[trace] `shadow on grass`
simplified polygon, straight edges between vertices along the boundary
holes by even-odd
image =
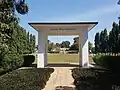
[[[33,64],[31,65],[29,66],[31,67],[37,67],[37,64]]]
[[[70,64],[58,63],[60,64],[56,63],[52,63],[48,64],[44,67],[81,67],[78,65],[74,64]],[[25,67],[33,67],[37,68],[37,64],[32,64],[28,66],[22,66]]]
[[[56,89],[54,90],[75,90],[75,88],[74,87],[64,86],[58,86],[54,88]]]
[[[72,75],[74,79],[74,85],[76,86],[77,90],[120,90],[120,73],[114,73],[110,71],[101,69],[92,69],[94,68],[86,69],[80,68],[76,68],[72,70]]]
[[[37,68],[37,64],[33,64],[29,65],[26,66],[24,65],[21,67],[32,67]]]
[[[57,64],[59,63],[54,64],[56,63],[51,63],[45,66],[48,67],[79,67],[79,65],[66,63],[67,64],[61,63]]]

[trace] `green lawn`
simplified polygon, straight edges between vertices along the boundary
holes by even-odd
[[[59,63],[57,64],[62,63],[66,64],[70,63],[68,64],[73,63],[74,63],[78,64],[79,62],[79,54],[48,54],[48,61],[49,65],[51,63],[55,64],[53,63]],[[89,56],[89,60],[91,60],[88,62],[92,62],[92,58],[93,57]],[[37,56],[35,62],[36,64],[37,61]]]
[[[48,63],[79,63],[79,54],[48,54]]]

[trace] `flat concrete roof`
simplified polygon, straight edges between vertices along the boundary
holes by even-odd
[[[27,24],[30,24],[28,25],[35,24],[48,25],[54,25],[52,24],[56,25],[60,25],[65,24],[66,25],[67,24],[71,24],[69,25],[74,24],[98,24],[98,22],[31,22]]]
[[[66,26],[70,27],[68,26],[73,27],[71,26],[75,27],[74,26],[80,27],[87,26],[89,28],[88,32],[90,30],[98,24],[98,22],[80,22],[76,21],[78,22],[72,21],[67,22],[65,21],[66,22],[61,22],[57,21],[56,23],[56,21],[54,22],[50,21],[52,22],[49,21],[45,21],[47,22],[29,22],[28,24],[36,30],[38,31],[39,29],[45,27],[43,28],[48,27],[52,27],[50,26],[55,27],[59,27]]]

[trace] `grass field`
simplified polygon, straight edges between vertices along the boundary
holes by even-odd
[[[58,64],[61,63],[62,65],[62,63],[66,64],[70,63],[68,64],[72,63],[79,64],[79,54],[48,54],[48,64],[53,63],[53,64],[58,63]],[[92,57],[89,57],[89,62],[92,62]],[[37,61],[37,57],[35,62],[36,64]]]
[[[48,63],[79,63],[79,54],[48,54]]]

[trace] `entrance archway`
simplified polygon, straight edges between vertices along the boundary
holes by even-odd
[[[79,47],[78,45],[79,43],[79,39],[78,37],[80,36],[72,36],[74,35],[70,36],[64,36],[61,34],[62,35],[52,36],[48,36],[48,50],[47,54],[48,56],[48,60],[47,64],[48,63],[47,67],[67,67],[72,66],[70,67],[75,66],[77,66],[75,67],[79,66],[79,59],[80,61],[79,56],[79,49],[78,51]]]
[[[37,68],[42,68],[46,66],[47,64],[47,47],[48,35],[61,35],[61,31],[62,33],[62,35],[78,35],[79,37],[79,50],[80,62],[80,66],[85,67],[89,67],[89,59],[88,55],[89,57],[88,48],[88,33],[92,28],[98,24],[98,22],[43,22],[45,23],[41,22],[39,23],[29,23],[30,27],[31,26],[38,31],[38,53]],[[59,30],[59,34],[58,32]]]

